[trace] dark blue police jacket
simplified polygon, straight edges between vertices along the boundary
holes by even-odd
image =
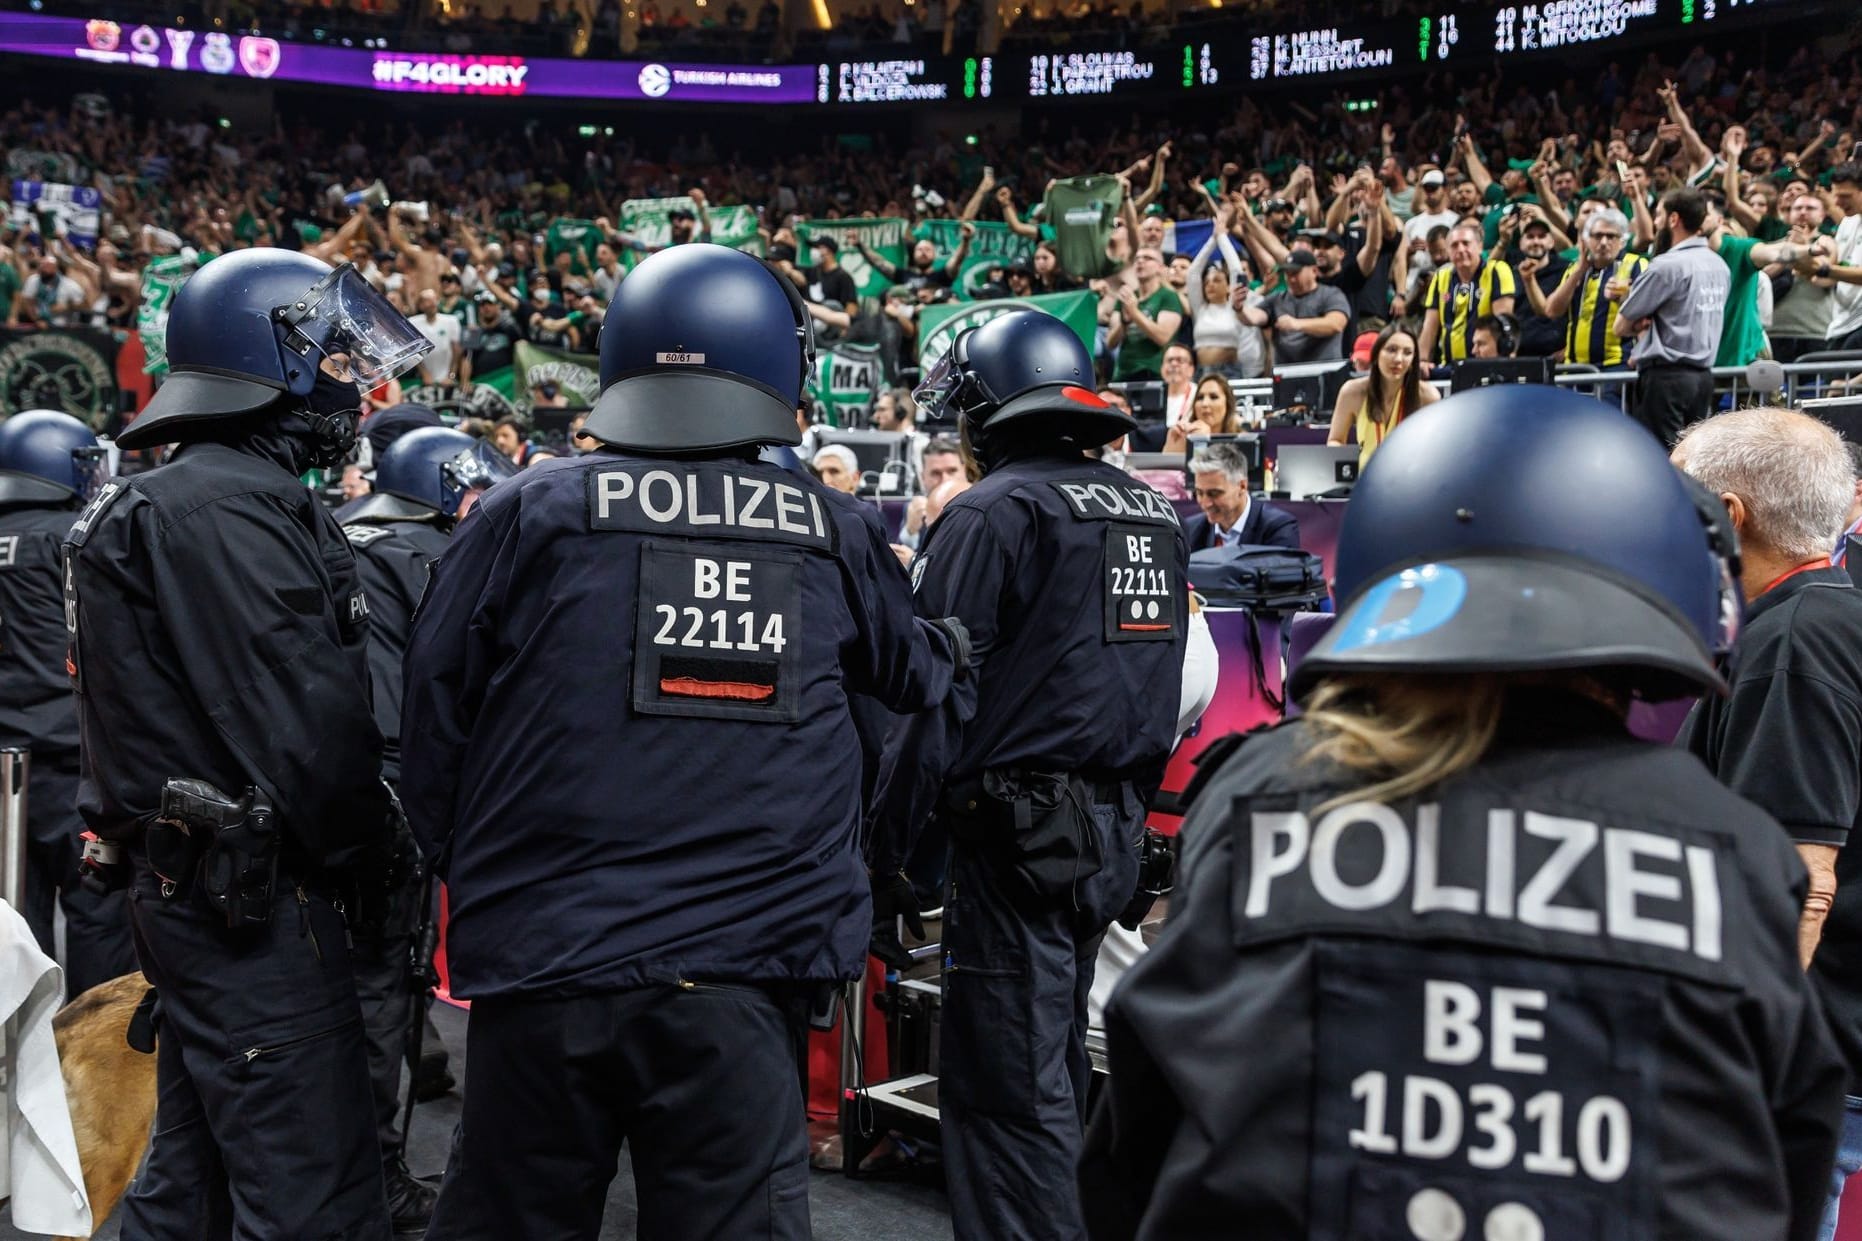
[[[1114,466],[1060,451],[1006,462],[950,503],[934,526],[912,569],[920,615],[958,617],[969,630],[973,643],[971,674],[941,706],[898,722],[886,747],[871,822],[873,870],[898,870],[944,785],[997,766],[1085,773],[1104,781],[1131,780],[1146,799],[1155,793],[1174,740],[1188,621],[1187,550],[1180,522],[1168,499]]]
[[[942,701],[951,685],[952,653],[942,633],[914,617],[907,578],[887,543],[876,509],[770,464],[744,459],[666,460],[604,452],[541,464],[487,492],[437,563],[407,651],[402,733],[403,793],[412,828],[450,886],[453,987],[466,997],[591,992],[682,980],[851,980],[863,970],[870,929],[869,884],[858,848],[861,757],[848,694],[868,694],[894,710],[917,711]]]

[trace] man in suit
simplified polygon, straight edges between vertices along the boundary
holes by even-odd
[[[1203,515],[1188,517],[1184,526],[1191,553],[1206,548],[1241,544],[1295,549],[1299,548],[1298,523],[1291,514],[1250,498],[1248,487],[1248,458],[1231,442],[1213,443],[1198,452],[1189,465],[1195,481],[1194,495]]]

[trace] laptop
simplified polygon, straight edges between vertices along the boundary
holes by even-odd
[[[1360,449],[1357,445],[1339,446],[1286,444],[1280,447],[1275,465],[1275,492],[1296,500],[1343,497],[1358,480]]]

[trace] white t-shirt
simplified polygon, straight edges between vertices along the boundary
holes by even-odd
[[[1413,239],[1421,239],[1426,241],[1428,233],[1438,225],[1452,228],[1461,219],[1455,212],[1445,210],[1438,212],[1418,212],[1405,221],[1403,227],[1403,239],[1405,246]]]
[[[1862,327],[1862,285],[1839,283],[1833,288],[1834,302],[1827,340],[1836,340]],[[1837,229],[1835,265],[1842,266],[1862,265],[1862,215],[1852,214],[1843,220]]]
[[[416,315],[412,321],[421,334],[434,343],[434,348],[419,361],[419,368],[422,378],[430,384],[446,381],[452,373],[455,356],[462,340],[463,330],[460,320],[450,314],[439,312],[430,319],[427,315]]]

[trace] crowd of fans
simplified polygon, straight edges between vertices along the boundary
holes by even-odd
[[[158,255],[208,256],[246,245],[283,245],[354,263],[437,340],[421,379],[460,387],[505,364],[520,339],[568,352],[594,352],[606,303],[642,241],[617,227],[625,200],[689,194],[696,209],[672,220],[672,243],[707,240],[717,204],[754,206],[767,256],[802,289],[825,337],[882,343],[891,383],[910,376],[919,308],[955,296],[951,256],[921,236],[886,294],[859,298],[832,242],[808,246],[794,227],[800,220],[898,216],[914,227],[943,217],[1002,223],[1038,243],[1031,260],[1005,263],[981,293],[1022,295],[1088,287],[1098,296],[1099,351],[1111,379],[1163,379],[1187,423],[1199,374],[1246,378],[1290,362],[1409,357],[1419,369],[1510,351],[1605,367],[1622,364],[1623,344],[1605,327],[1656,238],[1652,212],[1666,188],[1700,185],[1713,206],[1707,233],[1754,278],[1737,282],[1718,361],[1727,366],[1862,343],[1862,291],[1815,275],[1814,263],[1862,263],[1854,155],[1862,128],[1862,70],[1852,55],[1820,56],[1807,40],[1779,66],[1691,47],[1536,87],[1490,71],[1470,79],[1437,74],[1383,89],[1374,112],[1270,96],[1244,98],[1225,115],[1165,132],[1137,119],[1095,131],[1078,122],[1039,116],[1024,131],[949,135],[911,148],[805,140],[787,151],[737,150],[711,129],[651,142],[625,131],[572,138],[532,121],[521,129],[393,124],[336,133],[309,120],[254,134],[204,119],[124,114],[95,98],[68,109],[24,101],[0,116],[0,143],[17,175],[71,176],[100,190],[104,206],[95,251],[40,231],[37,216],[16,210],[0,243],[0,287],[9,326],[135,327],[145,264]],[[1116,179],[1103,235],[1082,259],[1041,210],[1053,186],[1096,173]],[[592,253],[547,249],[553,219],[592,219],[603,237]],[[1173,250],[1174,234],[1207,219],[1206,245]],[[1785,263],[1777,242],[1792,243],[1810,259]],[[380,180],[390,201],[353,199]]]

